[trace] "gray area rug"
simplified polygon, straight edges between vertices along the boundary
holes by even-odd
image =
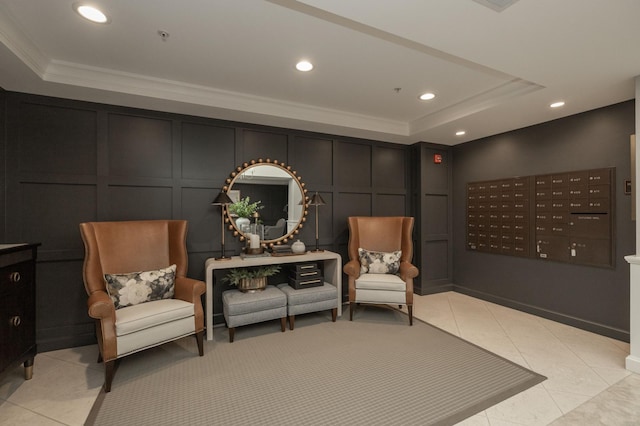
[[[190,337],[126,357],[119,363],[110,394],[101,393],[87,421],[87,425],[296,425],[452,425],[542,381],[544,377],[419,320],[410,328],[406,315],[393,309],[374,306],[359,306],[352,322],[348,321],[348,313],[332,324],[329,311],[296,317],[295,331],[280,332],[279,320],[237,328],[235,343],[229,343],[226,328],[215,328],[215,341],[205,342],[205,357],[198,357],[195,339]]]

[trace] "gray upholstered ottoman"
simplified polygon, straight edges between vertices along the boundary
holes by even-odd
[[[281,323],[281,331],[284,332],[285,328],[287,312],[287,298],[285,294],[274,286],[268,285],[264,290],[251,293],[245,293],[238,290],[226,290],[222,295],[224,316],[229,332],[229,340],[233,343],[236,327],[279,318]]]
[[[293,330],[294,326],[295,315],[332,309],[332,322],[336,321],[338,301],[336,287],[325,282],[322,286],[300,289],[294,289],[288,284],[279,284],[278,287],[286,296],[287,300],[287,312],[289,320],[290,329]]]

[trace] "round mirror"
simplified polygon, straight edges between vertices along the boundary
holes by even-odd
[[[260,235],[260,243],[264,246],[286,243],[296,235],[306,220],[308,200],[304,183],[291,166],[277,161],[258,159],[237,167],[230,175],[223,189],[233,202],[225,208],[225,221],[231,231],[243,241],[248,233]]]

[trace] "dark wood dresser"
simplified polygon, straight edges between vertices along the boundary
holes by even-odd
[[[36,288],[35,267],[38,244],[0,244],[0,376],[23,362],[25,369],[25,379],[29,380],[32,376],[34,359],[37,352],[35,337],[35,292]]]

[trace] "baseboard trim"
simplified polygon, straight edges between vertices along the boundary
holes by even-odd
[[[630,371],[636,373],[640,374],[640,358],[637,357],[632,355],[630,355],[626,357],[625,364],[625,368]]]
[[[453,291],[480,299],[525,312],[575,327],[626,342],[630,342],[630,332],[595,323],[578,318],[497,296],[453,284],[441,285],[421,288],[419,295],[427,295]],[[62,335],[52,336],[45,339],[37,338],[38,353],[61,349],[96,344],[95,332],[86,330],[85,326],[72,330],[79,334]],[[640,373],[640,358],[629,356],[626,361],[628,370]],[[222,313],[214,315],[214,327],[221,327],[225,325]],[[38,335],[44,335],[48,334],[39,330]],[[348,301],[342,305],[348,305]]]
[[[422,296],[427,295],[434,294],[451,291],[454,291],[454,285],[450,283],[434,286],[427,286],[416,288],[414,286],[414,293]]]
[[[97,343],[96,338],[94,333],[89,333],[89,334],[66,336],[67,337],[58,337],[38,340],[37,347],[38,345],[38,353],[46,352],[56,350],[89,345]]]
[[[482,292],[453,284],[453,291],[487,301],[518,310],[581,329],[618,340],[626,342],[630,342],[630,332],[575,317],[505,298]]]
[[[73,347],[84,346],[96,343],[95,324],[94,320],[88,322],[58,327],[36,328],[36,342],[38,346],[38,352],[44,352]]]

